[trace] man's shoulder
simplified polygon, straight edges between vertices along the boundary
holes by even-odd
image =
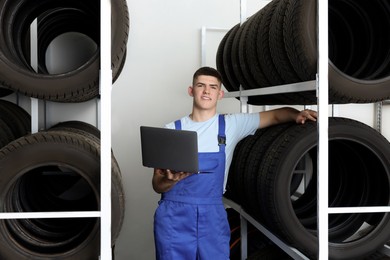
[[[257,114],[259,113],[230,113],[228,114],[224,114],[226,120],[244,119],[248,118],[252,118],[259,115]]]

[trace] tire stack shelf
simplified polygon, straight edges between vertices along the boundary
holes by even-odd
[[[294,259],[299,259],[308,260],[309,258],[301,252],[295,248],[290,246],[276,236],[263,225],[256,220],[249,214],[238,204],[230,199],[224,198],[224,204],[238,212],[240,216],[241,234],[241,259],[247,259],[247,224],[250,223],[262,233],[266,236],[276,245]],[[308,81],[299,83],[260,89],[244,90],[233,92],[229,92],[225,93],[225,98],[240,97],[241,108],[245,108],[247,106],[246,102],[248,96],[261,95],[290,92],[314,90],[316,87],[317,81]],[[359,213],[371,213],[390,212],[390,208],[388,205],[383,207],[327,207],[327,214]],[[385,244],[381,252],[390,258],[390,247]],[[322,260],[329,259],[320,254],[318,259]],[[324,217],[323,215],[318,215],[318,221]],[[387,100],[384,104],[385,105],[390,104]],[[325,232],[326,239],[329,233]],[[327,232],[327,221],[326,223],[325,229]],[[320,167],[318,171],[322,171]],[[242,110],[247,111],[247,108]],[[319,193],[319,198],[322,196]],[[324,249],[327,250],[327,245]]]
[[[316,80],[286,85],[281,88],[278,86],[258,89],[244,90],[236,91],[225,93],[225,98],[240,97],[241,109],[243,113],[248,111],[246,102],[248,96],[272,94],[311,90],[317,90],[317,102],[319,116],[318,121],[318,185],[318,193],[317,197],[318,209],[317,217],[318,225],[318,239],[319,243],[318,260],[328,260],[328,214],[363,213],[383,213],[390,212],[390,206],[372,207],[329,207],[328,203],[328,111],[329,102],[328,101],[328,56],[328,0],[317,0],[318,20],[318,68]],[[256,228],[294,259],[310,259],[296,249],[286,244],[243,210],[240,205],[228,199],[224,198],[225,205],[235,210],[240,214],[241,224],[241,259],[247,259],[247,223],[248,221]],[[241,24],[245,19],[245,11],[246,5],[245,0],[240,0],[241,4]],[[390,256],[390,247],[386,245],[380,251],[385,255]],[[389,101],[385,101],[381,104],[389,104]],[[206,56],[203,53],[202,58]]]
[[[54,218],[100,218],[100,260],[112,260],[111,237],[111,92],[112,82],[111,59],[111,28],[110,24],[111,18],[111,0],[106,1],[100,0],[101,11],[100,12],[100,33],[101,37],[100,60],[100,102],[99,106],[105,109],[100,111],[101,133],[101,166],[100,164],[101,183],[100,198],[101,196],[100,211],[76,211],[68,212],[64,211],[58,212],[8,212],[0,213],[0,219],[21,219]],[[31,128],[33,133],[38,131],[39,100],[31,97]]]
[[[248,257],[247,253],[248,237],[247,231],[248,222],[252,224],[256,228],[276,245],[294,259],[311,260],[301,252],[295,248],[290,246],[271,232],[265,226],[260,223],[244,210],[240,205],[233,201],[224,197],[223,200],[226,206],[235,210],[240,216],[241,247],[241,259],[244,260]],[[225,93],[224,97],[229,98],[240,97],[241,110],[248,111],[247,106],[247,97],[257,95],[263,95],[280,93],[304,91],[315,90],[317,81],[307,81],[303,82],[259,89],[244,90]]]

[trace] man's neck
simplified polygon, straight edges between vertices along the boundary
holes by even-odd
[[[202,122],[206,121],[210,119],[216,115],[216,111],[215,110],[211,111],[205,111],[193,110],[191,114],[189,116],[191,119],[192,120],[196,122]]]

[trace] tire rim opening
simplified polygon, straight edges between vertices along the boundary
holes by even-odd
[[[75,171],[67,167],[47,166],[43,166],[31,170],[16,180],[7,193],[6,200],[4,205],[5,211],[12,212],[43,212],[66,211],[93,211],[98,209],[98,203],[96,195],[88,182]],[[29,249],[33,252],[40,254],[58,254],[66,252],[80,245],[87,239],[91,232],[98,223],[97,218],[50,218],[46,219],[14,219],[5,221],[7,230],[12,238],[20,247]]]

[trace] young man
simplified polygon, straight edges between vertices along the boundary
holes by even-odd
[[[291,121],[302,124],[307,120],[316,120],[317,112],[310,110],[299,111],[292,108],[283,108],[257,113],[246,113],[222,115],[217,114],[217,102],[225,95],[221,87],[221,76],[217,70],[209,67],[202,67],[194,73],[192,85],[188,89],[189,95],[193,97],[193,106],[191,114],[165,126],[171,128],[196,131],[198,135],[199,163],[200,173],[173,172],[168,169],[155,169],[152,182],[154,190],[162,196],[155,214],[154,223],[156,254],[156,259],[186,260],[191,259],[213,259],[218,260],[229,259],[229,250],[230,230],[222,198],[226,182],[227,173],[231,162],[235,146],[242,138],[254,133],[256,129]]]

